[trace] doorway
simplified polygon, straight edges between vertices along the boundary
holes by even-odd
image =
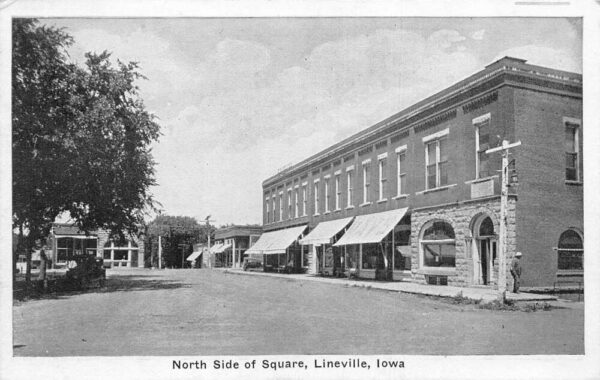
[[[474,276],[474,283],[487,286],[492,285],[494,280],[494,263],[497,257],[497,236],[494,232],[494,224],[489,216],[482,216],[475,224],[473,232],[475,236],[475,252],[473,252]]]

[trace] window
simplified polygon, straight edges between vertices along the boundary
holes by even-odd
[[[345,263],[345,268],[349,270],[352,269],[358,269],[359,267],[358,259],[359,257],[359,252],[360,246],[356,244],[357,245],[349,245],[345,246],[346,248]]]
[[[294,216],[296,217],[300,217],[299,208],[299,190],[297,186],[294,191],[295,201],[295,209]]]
[[[489,169],[488,155],[484,152],[490,147],[490,113],[473,119],[473,124],[475,128],[476,144],[476,178],[483,178],[491,176],[492,174]]]
[[[352,207],[353,205],[353,168],[349,170],[347,169],[346,175],[347,177],[347,207]]]
[[[279,216],[278,220],[281,221],[283,220],[283,192],[279,192],[278,203],[279,201]]]
[[[330,184],[329,177],[325,177],[325,212],[329,212],[331,207],[330,198]]]
[[[272,214],[273,212],[272,222],[276,222],[276,199],[275,195],[272,195]]]
[[[271,222],[270,207],[269,208],[270,202],[270,201],[268,197],[265,199],[266,209],[266,222],[269,223]]]
[[[560,235],[558,246],[558,270],[583,270],[583,242],[581,237],[575,230],[567,230]]]
[[[293,218],[292,207],[292,190],[291,188],[287,190],[287,196],[288,214],[288,219],[292,219]]]
[[[341,196],[340,175],[338,173],[335,177],[335,209],[338,210],[340,209],[341,197]]]
[[[411,232],[410,225],[405,224],[396,226],[394,230],[394,242],[395,246],[394,253],[394,270],[405,271],[411,270],[411,265],[412,253],[410,240]]]
[[[447,137],[443,136],[426,143],[426,188],[431,189],[443,186],[448,185],[448,167],[447,144]]]
[[[385,200],[386,189],[387,177],[386,171],[387,163],[387,154],[383,154],[385,155],[380,155],[378,158],[379,178],[379,200],[381,201]]]
[[[367,161],[363,163],[363,204],[367,204],[369,200],[370,175],[370,161]]]
[[[427,267],[455,267],[455,258],[456,254],[455,245],[455,235],[453,229],[449,223],[442,221],[435,221],[425,226],[421,242],[423,257],[423,264]]]
[[[103,253],[104,263],[104,267],[129,267],[136,264],[138,249],[137,243],[130,241],[119,242],[111,241],[107,241],[104,247]]]
[[[580,177],[579,168],[580,164],[579,149],[579,135],[580,123],[572,119],[570,119],[565,121],[565,140],[566,162],[566,181],[580,181]]]
[[[406,148],[397,151],[397,196],[400,196],[406,194],[406,166],[405,162],[406,158]]]
[[[314,190],[313,194],[314,198],[314,215],[318,215],[319,213],[319,184],[318,180],[314,182]]]
[[[380,244],[374,243],[368,244],[362,244],[362,269],[385,269],[384,256]]]
[[[302,191],[302,215],[304,216],[308,215],[306,214],[307,206],[307,185],[305,184],[303,184]]]

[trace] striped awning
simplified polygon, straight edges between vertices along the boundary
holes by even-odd
[[[300,244],[305,245],[312,245],[331,244],[334,236],[338,234],[342,230],[352,221],[353,217],[352,217],[328,221],[319,223],[307,236],[300,240]]]
[[[334,246],[338,246],[355,244],[378,243],[382,241],[387,234],[391,232],[404,216],[409,208],[402,208],[383,212],[357,216],[348,230]]]
[[[307,225],[302,225],[304,226],[293,227],[280,230],[263,233],[255,244],[244,253],[251,255],[262,254],[278,254],[285,253],[287,248],[302,235]]]

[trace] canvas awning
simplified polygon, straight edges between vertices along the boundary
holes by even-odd
[[[231,248],[233,246],[230,244],[222,244],[224,245],[220,245],[220,247],[214,250],[214,253],[220,253],[224,252],[227,249]]]
[[[348,230],[334,246],[338,246],[356,244],[377,243],[381,242],[386,235],[391,232],[404,216],[409,208],[403,208],[377,213],[357,216]]]
[[[216,244],[210,248],[209,252],[212,253],[217,253],[215,252],[223,246],[223,244],[222,244]]]
[[[293,227],[275,231],[263,233],[255,244],[244,253],[252,255],[255,254],[278,254],[285,253],[287,248],[297,239],[299,238],[306,228],[306,225]]]
[[[192,262],[196,260],[202,253],[201,251],[195,251],[187,257],[186,261],[192,261]]]
[[[311,245],[331,244],[333,237],[339,233],[343,229],[352,221],[353,217],[352,217],[328,221],[319,223],[307,236],[300,240],[300,244],[305,245]]]

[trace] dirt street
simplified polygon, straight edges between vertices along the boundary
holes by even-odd
[[[327,284],[224,273],[222,270],[141,270],[113,271],[109,277],[107,289],[62,296],[53,299],[31,300],[14,306],[14,356],[209,355],[328,354],[414,354],[437,355],[511,354],[584,354],[584,312],[582,304],[574,307],[532,312],[481,310],[472,305],[459,305],[419,296]]]

